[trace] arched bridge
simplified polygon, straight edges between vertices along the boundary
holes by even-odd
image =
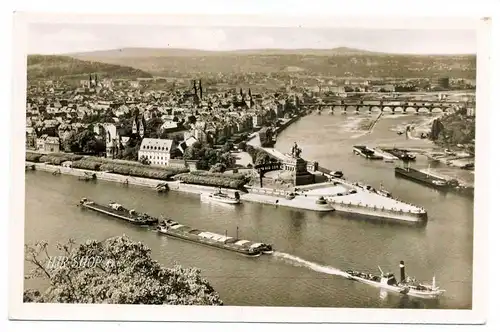
[[[369,113],[373,112],[404,113],[434,113],[451,112],[458,109],[460,107],[468,106],[468,104],[463,102],[459,102],[419,101],[409,101],[401,102],[385,101],[370,101],[359,101],[355,102],[343,101],[324,103],[315,103],[303,104],[301,105],[304,109],[315,110],[319,112],[340,113]]]

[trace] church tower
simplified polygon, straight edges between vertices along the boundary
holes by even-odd
[[[199,100],[198,95],[198,90],[196,82],[196,80],[194,80],[192,81],[193,85],[193,102],[196,104],[198,104]]]
[[[142,115],[139,120],[139,124],[138,129],[139,135],[141,139],[144,138],[145,130],[144,118]]]
[[[133,134],[137,134],[138,132],[138,119],[137,115],[136,115],[133,120],[132,125],[132,132]]]
[[[199,86],[198,84],[199,94],[199,99],[202,100],[203,96],[203,92],[201,80],[199,80],[198,82]]]

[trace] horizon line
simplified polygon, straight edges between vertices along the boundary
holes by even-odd
[[[220,49],[220,50],[196,48],[176,47],[145,47],[128,46],[123,47],[108,49],[85,50],[79,51],[47,53],[27,53],[27,55],[42,55],[65,56],[69,56],[79,54],[116,51],[123,50],[139,49],[146,50],[174,50],[195,51],[211,53],[251,52],[252,51],[332,51],[341,49],[345,49],[348,52],[370,53],[384,55],[402,55],[425,56],[477,56],[477,53],[473,52],[469,53],[430,53],[392,52],[376,51],[368,49],[354,48],[342,46],[331,48],[316,48],[312,47],[298,48],[251,48],[229,49]]]

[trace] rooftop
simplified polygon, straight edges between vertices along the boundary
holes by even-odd
[[[162,139],[144,138],[142,141],[140,149],[141,151],[156,152],[170,152],[172,148],[173,144],[173,140],[167,139]]]

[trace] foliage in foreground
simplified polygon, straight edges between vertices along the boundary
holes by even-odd
[[[206,280],[202,278],[198,269],[181,267],[167,268],[162,266],[150,256],[151,250],[142,243],[132,241],[125,236],[120,236],[101,241],[90,240],[80,245],[71,240],[66,244],[58,246],[59,254],[64,256],[49,256],[47,242],[41,242],[25,246],[25,259],[36,267],[27,277],[43,277],[50,281],[49,287],[45,290],[28,289],[24,291],[23,302],[54,303],[96,303],[119,304],[157,304],[180,305],[223,305],[219,295]],[[65,257],[65,261],[57,260],[53,257]]]

